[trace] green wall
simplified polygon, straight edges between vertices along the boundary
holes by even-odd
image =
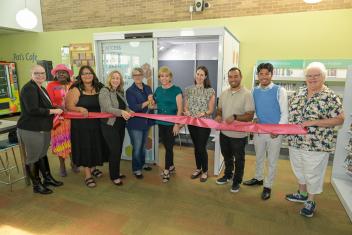
[[[4,35],[0,35],[0,60],[14,61],[14,53],[23,55],[35,53],[40,60],[52,60],[54,64],[61,63],[60,47],[72,43],[79,43],[92,42],[93,38],[93,33],[102,32],[174,28],[200,26],[225,26],[241,41],[240,52],[240,66],[243,71],[245,86],[251,87],[252,69],[256,61],[262,59],[271,59],[275,60],[282,59],[352,59],[352,9],[346,9],[344,10],[337,10],[269,15],[207,20],[189,21],[169,23],[163,23],[117,27],[95,28],[75,30],[57,31],[38,33],[24,33]],[[18,73],[22,86],[29,78],[29,68],[36,63],[24,60],[18,60]]]

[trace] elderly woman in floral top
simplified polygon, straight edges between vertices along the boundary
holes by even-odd
[[[199,66],[196,71],[194,86],[189,87],[185,89],[185,103],[184,114],[198,118],[210,118],[214,110],[215,102],[215,90],[211,86],[210,81],[208,77],[208,69],[204,66]],[[188,127],[194,146],[195,159],[197,168],[191,176],[191,179],[195,179],[201,175],[200,182],[205,182],[208,177],[208,156],[206,148],[208,139],[210,135],[211,129],[194,126],[189,125]]]
[[[334,93],[334,92],[324,85],[327,72],[325,67],[322,63],[314,62],[307,66],[305,73],[307,87],[302,88],[296,93],[292,97],[289,102],[289,123],[296,124],[300,124],[308,129],[307,135],[291,135],[288,137],[289,145],[289,152],[292,169],[298,181],[299,187],[298,192],[286,195],[287,200],[295,202],[304,202],[304,207],[300,210],[300,214],[307,217],[312,217],[316,206],[314,199],[314,195],[322,193],[324,177],[328,162],[329,153],[334,151],[336,140],[336,130],[334,127],[343,123],[344,117],[341,101]]]

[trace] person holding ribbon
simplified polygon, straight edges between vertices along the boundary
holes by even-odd
[[[225,123],[230,124],[236,121],[248,122],[252,121],[254,114],[254,108],[252,96],[249,90],[241,85],[242,77],[241,69],[234,67],[228,71],[228,81],[230,88],[222,92],[219,99],[216,117],[214,119],[218,122],[226,121]],[[225,166],[224,176],[216,180],[216,184],[221,185],[228,183],[232,179],[232,186],[230,191],[234,193],[240,191],[240,185],[242,182],[245,164],[245,146],[247,143],[248,137],[248,133],[243,132],[227,131],[220,131],[220,144],[221,152],[224,158]],[[235,163],[233,162],[235,157]]]
[[[286,195],[286,199],[293,202],[300,202],[305,204],[299,213],[306,217],[312,217],[316,208],[315,195],[322,193],[323,189],[324,176],[327,168],[330,153],[334,151],[336,142],[337,132],[334,127],[343,124],[344,120],[344,114],[341,102],[338,96],[335,95],[333,91],[324,85],[327,74],[327,71],[323,63],[317,62],[313,62],[308,65],[305,71],[306,83],[307,86],[301,88],[293,94],[289,101],[289,124],[300,124],[308,129],[307,135],[288,135],[289,153],[291,165],[298,182],[298,192]]]
[[[171,71],[168,67],[164,66],[159,69],[158,76],[159,80],[161,84],[155,91],[154,96],[156,102],[157,110],[158,114],[177,115],[182,115],[182,91],[179,87],[172,84],[173,75]],[[173,146],[175,141],[175,137],[179,132],[181,125],[168,122],[160,121],[155,121],[158,125],[159,129],[159,134],[165,149],[165,168],[162,174],[162,181],[165,183],[170,180],[170,173],[175,173]]]
[[[286,89],[273,83],[272,79],[274,68],[271,63],[262,63],[257,66],[257,73],[259,82],[258,86],[254,88],[252,92],[255,106],[255,113],[254,122],[261,124],[287,124],[288,120],[288,102]],[[264,200],[270,199],[271,194],[271,190],[274,180],[277,162],[280,154],[281,145],[283,136],[282,135],[254,133],[254,144],[256,155],[256,164],[255,177],[250,180],[244,182],[243,184],[248,186],[263,185],[264,173],[264,163],[266,156],[268,161],[268,174],[264,181],[264,185],[261,197]]]
[[[70,119],[58,119],[58,123],[51,132],[51,148],[53,153],[58,156],[60,163],[60,175],[63,177],[67,176],[67,173],[65,165],[65,160],[71,156],[70,123],[71,125]],[[59,108],[65,110],[65,98],[70,86],[72,85],[71,77],[73,76],[73,71],[67,67],[63,64],[58,64],[51,72],[54,78],[54,81],[48,83],[47,88],[48,93],[54,107]],[[71,158],[71,167],[73,172],[78,173],[80,169],[74,165]]]
[[[39,65],[34,65],[31,70],[31,80],[23,86],[20,93],[21,115],[17,124],[17,131],[18,137],[25,150],[25,167],[27,176],[31,179],[34,193],[49,194],[53,192],[52,190],[48,188],[49,185],[57,187],[63,185],[63,183],[54,179],[51,174],[47,153],[50,142],[50,132],[53,126],[53,117],[62,113],[63,109],[54,108],[46,90],[42,85],[46,80],[46,73],[44,68]],[[42,183],[38,172],[40,171],[44,179]]]
[[[111,118],[101,119],[101,127],[103,136],[107,144],[109,151],[109,168],[110,178],[115,185],[120,186],[124,183],[120,180],[125,176],[120,174],[120,164],[121,156],[125,134],[126,121],[131,117],[128,111],[127,103],[124,97],[124,93],[123,86],[124,84],[122,75],[119,71],[115,70],[110,72],[107,78],[107,86],[101,89],[99,95],[99,103],[101,108],[101,112],[109,113],[115,116]]]
[[[88,112],[100,112],[100,108],[98,96],[101,89],[104,85],[100,83],[93,69],[89,66],[85,65],[80,68],[77,80],[71,87],[67,95],[66,102],[66,107],[68,111],[78,112],[82,114],[82,119],[71,119],[71,135],[72,157],[73,162],[78,166],[83,166],[85,174],[85,182],[86,186],[91,188],[96,186],[96,183],[92,176],[98,178],[102,177],[102,172],[95,167],[104,163],[107,149],[102,133],[99,119],[88,119]]]
[[[146,153],[146,144],[148,136],[148,132],[150,128],[155,122],[149,119],[138,117],[133,117],[128,121],[127,126],[128,131],[131,141],[132,147],[132,169],[133,173],[137,179],[143,179],[142,170],[151,171],[152,167],[145,163]],[[142,113],[149,113],[153,107],[155,103],[152,92],[151,88],[147,85],[143,83],[143,68],[134,68],[132,71],[132,77],[134,82],[126,91],[126,98],[130,109],[135,112]]]
[[[215,100],[215,90],[211,86],[210,80],[208,76],[208,69],[204,66],[198,66],[196,70],[194,85],[185,89],[185,96],[184,115],[193,117],[198,118],[211,118],[212,113],[214,112]],[[200,175],[200,182],[206,182],[208,177],[208,155],[206,147],[210,135],[211,129],[188,125],[189,130],[194,147],[194,151],[196,164],[196,169],[192,175],[191,174],[191,179],[197,179]]]

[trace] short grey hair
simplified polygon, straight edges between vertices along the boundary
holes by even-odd
[[[142,74],[144,77],[144,72],[142,68],[140,67],[136,67],[132,69],[132,74],[133,76],[133,72],[138,72]]]
[[[326,79],[327,75],[327,70],[324,64],[320,62],[311,62],[306,68],[304,72],[306,76],[308,70],[313,68],[318,69],[319,69],[324,79]]]

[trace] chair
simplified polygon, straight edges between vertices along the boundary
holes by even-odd
[[[14,169],[16,169],[18,174],[20,173],[15,153],[14,148],[19,147],[19,145],[10,143],[7,141],[1,141],[0,144],[0,161],[2,165],[2,167],[0,170],[0,174],[1,174],[5,173],[7,177],[7,181],[0,180],[0,183],[7,184],[5,185],[10,185],[10,191],[12,191],[12,185],[17,182],[21,180],[26,178],[25,175],[19,178],[13,179],[11,172]],[[14,165],[10,163],[10,156],[12,155],[15,164]],[[11,155],[8,153],[12,153]]]

